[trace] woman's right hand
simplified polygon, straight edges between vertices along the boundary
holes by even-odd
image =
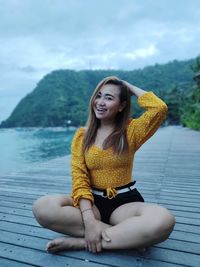
[[[106,242],[110,242],[111,240],[107,235],[105,231],[105,225],[103,228],[102,223],[102,222],[96,219],[94,215],[93,209],[89,200],[85,199],[80,199],[79,203],[81,211],[84,226],[85,232],[85,248],[89,251],[94,253],[99,252],[102,250],[102,237]]]
[[[85,225],[85,248],[89,251],[94,253],[99,252],[102,250],[102,230],[101,225],[99,221],[95,219],[88,221]]]

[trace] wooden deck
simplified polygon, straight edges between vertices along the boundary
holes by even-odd
[[[101,266],[138,266],[159,267],[182,266],[200,266],[200,145],[200,133],[186,128],[171,126],[159,130],[140,150],[136,155],[134,169],[134,176],[137,181],[137,187],[141,192],[147,202],[151,202],[158,203],[170,209],[175,216],[177,221],[175,229],[168,240],[152,247],[145,254],[139,254],[133,250],[115,251],[105,251],[98,255],[83,251],[70,251],[53,255],[47,254],[44,250],[47,241],[60,235],[40,227],[33,217],[31,209],[33,201],[42,195],[54,193],[69,193],[71,188],[70,182],[69,157],[65,157],[37,165],[31,165],[29,169],[5,175],[1,174],[0,181],[0,267],[18,267],[33,266],[58,267],[71,266],[76,267],[92,266],[90,267]]]

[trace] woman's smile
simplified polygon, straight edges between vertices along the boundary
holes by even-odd
[[[108,109],[97,107],[96,108],[97,112],[102,114],[103,113]]]

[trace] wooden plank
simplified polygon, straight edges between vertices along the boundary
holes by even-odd
[[[171,239],[173,239],[182,241],[186,241],[196,243],[200,244],[199,243],[199,234],[197,234],[189,232],[177,231],[173,231],[170,236]]]
[[[180,231],[182,231],[184,234],[185,232],[199,234],[200,236],[200,227],[198,226],[191,225],[187,224],[176,223],[175,228],[175,230]]]
[[[1,221],[0,228],[1,232],[16,233],[22,234],[28,236],[38,237],[41,238],[52,239],[57,237],[60,236],[59,234],[52,231],[46,229],[38,225],[34,226],[30,225],[23,225],[19,223],[11,222]]]
[[[74,267],[80,267],[80,265],[84,267],[90,267],[111,266],[107,264],[102,264],[94,262],[89,262],[87,259],[83,260],[77,259],[70,257],[67,258],[62,256],[54,255],[50,255],[46,253],[42,252],[38,250],[21,247],[6,243],[1,243],[0,250],[0,257],[6,257],[7,259],[14,260],[18,259],[17,260],[24,263],[41,267],[53,267],[57,266],[62,267],[70,266],[70,265]],[[10,267],[12,266],[11,264]]]
[[[176,210],[172,210],[174,215],[177,217],[181,217],[194,219],[198,221],[200,218],[200,214],[199,212],[183,211]]]
[[[43,250],[48,240],[53,239],[59,236],[59,234],[44,229],[39,227],[34,228],[34,232],[32,227],[28,226],[26,226],[22,228],[21,225],[16,224],[12,224],[8,225],[6,222],[0,229],[0,242],[9,242],[9,240],[14,240],[13,244],[21,245],[24,244],[28,243],[27,238],[29,241],[29,246],[36,246],[35,248],[40,248],[37,246],[38,242],[42,243],[37,239],[43,239],[46,241],[45,242],[41,244],[41,250]],[[199,252],[199,245],[200,244],[186,241],[185,242],[178,240],[168,239],[167,241],[160,244],[156,245],[156,247],[179,250],[179,251],[186,252],[194,253],[198,254]]]
[[[25,264],[24,263],[17,261],[9,260],[6,258],[4,258],[0,257],[0,266],[3,267],[29,267],[34,266],[32,267],[36,267],[39,265]]]
[[[200,247],[199,243],[195,243],[186,241],[175,240],[169,239],[166,241],[156,245],[154,247],[164,248],[179,251],[199,255]]]
[[[0,207],[15,208],[26,210],[31,210],[32,206],[32,203],[28,204],[21,203],[17,203],[12,201],[8,201],[0,200]]]
[[[58,236],[58,234],[43,228],[39,226],[33,217],[31,210],[33,202],[42,195],[60,193],[68,194],[71,189],[70,162],[70,157],[58,159],[38,164],[34,164],[26,169],[5,175],[0,180],[0,248],[5,248],[7,260],[3,255],[3,251],[0,252],[0,264],[2,258],[7,266],[11,267],[10,263],[17,262],[21,264],[39,266],[50,266],[49,261],[53,259],[54,261],[51,266],[142,266],[162,267],[179,266],[200,266],[199,262],[200,230],[199,224],[200,212],[200,166],[199,162],[200,154],[200,133],[179,127],[167,127],[159,130],[136,154],[133,175],[137,182],[137,187],[144,197],[147,202],[157,203],[168,208],[176,217],[177,222],[174,230],[167,241],[154,246],[146,253],[141,255],[133,250],[115,251],[105,251],[100,254],[96,255],[83,251],[69,251],[52,256],[45,253],[44,248],[47,241]],[[186,140],[191,140],[190,146],[185,147]],[[31,261],[22,254],[31,254]]]
[[[113,258],[109,257],[108,253],[104,252],[101,253],[101,258],[97,257],[97,256],[90,253],[83,252],[81,251],[73,253],[73,251],[71,251],[67,252],[59,253],[59,255],[65,256],[66,259],[65,262],[68,261],[72,262],[72,257],[74,261],[73,264],[76,263],[77,259],[82,262],[86,261],[91,263],[91,262],[100,264],[100,266],[123,266],[120,264],[124,264],[127,266],[133,266],[129,264],[131,258],[131,264],[136,264],[136,266],[142,266],[142,259],[138,257],[137,258],[137,253],[135,253],[135,258],[133,258],[134,252],[132,252],[130,256],[124,255],[120,253],[117,255],[115,255],[115,261],[113,264]],[[32,237],[20,234],[11,233],[2,231],[1,234],[0,238],[0,242],[4,245],[5,244],[10,244],[10,240],[13,240],[12,245],[15,245],[14,248],[16,250],[31,249],[36,251],[35,254],[38,251],[43,252],[45,258],[45,254],[47,254],[44,249],[48,240],[47,239]],[[13,249],[13,246],[10,251],[6,250],[5,252],[5,256],[9,257]],[[15,258],[14,254],[12,258],[13,259]],[[78,263],[81,264],[82,267],[82,263]]]
[[[2,222],[0,226],[0,233],[2,232],[15,233],[19,233],[23,235],[29,236],[40,237],[38,238],[52,239],[57,237],[60,235],[48,230],[41,227],[34,227],[27,225],[23,225],[23,227],[21,227],[21,224],[12,223],[6,222]],[[176,247],[177,242],[179,242],[178,244],[180,248],[180,244],[179,240],[175,240],[170,238],[168,242],[165,244],[166,243],[161,243],[163,244],[169,248],[171,248],[175,243]],[[196,251],[196,244],[198,243],[189,242],[190,246],[186,246],[184,251],[186,250],[188,251],[192,251],[190,250]],[[195,242],[197,242],[196,236],[195,238]],[[186,243],[187,242],[183,242],[184,246]]]
[[[9,215],[11,214],[15,214],[19,216],[26,217],[31,217],[32,219],[32,213],[31,209],[26,210],[26,209],[13,208],[5,207],[0,206],[0,213]]]
[[[146,253],[145,257],[151,259],[163,261],[171,263],[179,264],[187,266],[198,267],[199,267],[200,263],[200,259],[199,254],[187,253],[180,251],[175,250],[171,250],[160,248],[153,247],[153,249],[151,249]]]
[[[200,221],[198,219],[192,218],[187,218],[176,216],[176,221],[184,224],[187,224],[200,226]]]
[[[186,266],[186,265],[171,263],[158,260],[144,259],[143,263],[143,267],[175,267]]]
[[[5,196],[5,197],[9,197],[17,199],[16,198],[22,199],[20,198],[28,199],[32,199],[40,196],[38,195],[40,194],[36,194],[24,193],[24,195],[20,194],[22,193],[12,192],[12,193],[4,191],[5,190],[0,190],[0,199]]]
[[[36,225],[34,226],[38,225],[34,218],[32,217],[28,217],[16,215],[8,214],[0,213],[0,220],[10,222],[15,222],[27,225]]]

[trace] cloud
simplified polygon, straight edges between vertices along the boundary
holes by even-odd
[[[136,51],[125,53],[125,57],[129,58],[127,59],[135,60],[140,58],[144,58],[153,56],[154,55],[158,52],[155,46],[156,45],[151,44],[146,48],[142,48],[134,50]]]
[[[158,0],[103,0],[99,1],[87,0],[60,0],[56,1],[46,0],[9,0],[2,1],[0,13],[0,55],[1,59],[0,66],[1,77],[0,84],[0,100],[4,89],[20,97],[26,92],[31,91],[39,79],[52,70],[68,68],[73,69],[104,69],[108,68],[119,69],[129,69],[141,68],[149,64],[164,63],[174,59],[187,59],[199,55],[200,31],[199,23],[200,11],[200,5],[198,0],[189,1],[185,0],[166,0],[162,1]]]

